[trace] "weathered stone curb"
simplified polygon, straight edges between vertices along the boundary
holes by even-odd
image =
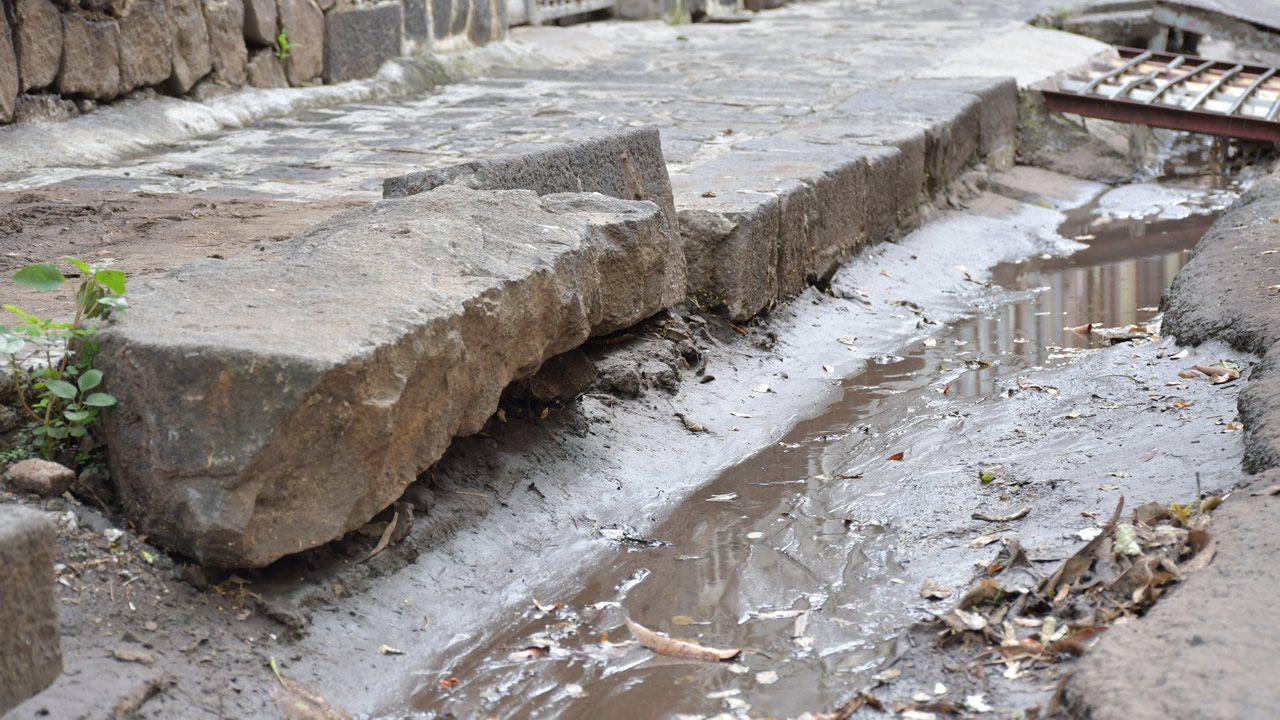
[[[208,565],[262,566],[278,558],[331,540],[359,526],[399,497],[405,486],[440,457],[453,437],[480,431],[508,383],[533,374],[546,359],[581,345],[588,338],[632,325],[672,304],[670,231],[657,205],[588,194],[537,195],[528,191],[483,191],[452,186],[402,199],[386,200],[336,216],[290,241],[277,260],[258,263],[196,262],[132,290],[134,309],[104,332],[98,360],[120,405],[106,420],[114,476],[127,514],[141,532]]]
[[[1280,254],[1264,254],[1279,249],[1280,225],[1272,220],[1280,217],[1280,176],[1259,182],[1218,218],[1193,250],[1191,258],[1163,296],[1161,308],[1165,313],[1163,332],[1193,346],[1214,338],[1242,351],[1264,356],[1264,361],[1249,374],[1238,402],[1245,429],[1244,469],[1252,474],[1280,466],[1280,344],[1280,294],[1270,288],[1280,282]]]
[[[689,293],[705,306],[724,309],[732,320],[743,321],[828,275],[861,246],[907,232],[919,224],[919,205],[938,195],[972,162],[987,159],[1000,165],[1011,160],[1017,117],[1017,90],[1012,78],[908,81],[893,88],[860,92],[837,107],[838,117],[821,124],[799,126],[778,137],[738,143],[727,154],[672,177],[688,264]]]
[[[658,128],[644,127],[524,154],[492,158],[445,167],[418,171],[384,180],[383,198],[401,198],[451,184],[484,190],[531,190],[540,195],[570,192],[596,192],[616,198],[652,201],[660,208],[671,232],[665,252],[674,260],[667,265],[668,274],[654,291],[662,294],[668,308],[684,300],[685,275],[684,252],[678,230],[678,220]]]
[[[1218,549],[1210,566],[1192,575],[1141,620],[1117,626],[1106,633],[1067,683],[1065,697],[1071,716],[1085,720],[1142,720],[1173,717],[1201,720],[1269,716],[1280,703],[1280,689],[1273,677],[1280,636],[1280,611],[1273,600],[1280,591],[1280,575],[1274,560],[1280,552],[1280,504],[1275,496],[1250,496],[1252,491],[1280,483],[1280,297],[1270,287],[1280,275],[1280,255],[1262,254],[1277,249],[1280,227],[1271,220],[1280,217],[1280,177],[1258,183],[1213,223],[1162,299],[1163,331],[1185,345],[1220,340],[1239,350],[1265,357],[1245,378],[1237,403],[1245,429],[1244,471],[1258,474],[1215,512],[1211,528]]]
[[[54,591],[55,529],[42,513],[10,505],[0,506],[0,715],[49,686],[62,671],[61,645],[57,603]]]

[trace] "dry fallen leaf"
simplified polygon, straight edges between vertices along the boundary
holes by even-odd
[[[1251,496],[1269,496],[1280,495],[1280,485],[1272,485],[1262,490],[1251,493]]]
[[[1239,369],[1233,368],[1229,368],[1218,366],[1205,366],[1197,364],[1193,366],[1195,370],[1211,377],[1214,384],[1220,384],[1231,381],[1240,377]]]
[[[688,641],[675,639],[651,630],[627,618],[626,625],[636,639],[642,645],[664,655],[716,661],[728,660],[736,657],[741,653],[741,649],[720,649],[710,648]]]
[[[1084,325],[1072,327],[1064,327],[1064,330],[1083,335],[1089,335],[1094,324],[1090,323]]]
[[[1178,373],[1178,377],[1185,379],[1190,379],[1200,377],[1199,373],[1192,371],[1186,371]]]
[[[966,547],[973,548],[980,548],[995,542],[1001,540],[1001,536],[993,535],[982,535],[966,543]]]
[[[834,368],[833,366],[824,364],[823,366],[822,364],[822,369],[826,372],[831,373],[829,372],[834,372]]]
[[[925,599],[945,599],[951,596],[954,592],[954,588],[942,584],[930,579],[926,579],[923,584],[920,591],[920,596]]]
[[[1184,349],[1174,354],[1169,356],[1169,360],[1179,360],[1186,357],[1189,353],[1189,349]]]
[[[1177,400],[1172,403],[1172,407],[1180,409],[1192,406],[1196,402],[1187,400]]]
[[[403,650],[386,645],[382,645],[377,650],[378,654],[385,655],[402,655],[407,654]]]
[[[891,461],[898,461],[903,460],[904,456],[904,452],[898,452],[885,459]]]
[[[538,610],[545,613],[551,612],[562,607],[562,603],[556,603],[553,605],[544,604],[533,598],[533,603]]]
[[[975,513],[971,515],[972,519],[990,522],[1007,522],[1019,519],[1028,515],[1031,510],[1030,505],[1008,515],[1000,516],[992,516],[981,513]]]
[[[289,678],[279,676],[279,685],[271,684],[269,691],[285,720],[349,720],[352,716],[327,702],[320,694],[308,687]]]

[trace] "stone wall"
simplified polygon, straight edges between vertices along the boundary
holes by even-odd
[[[0,0],[0,123],[66,118],[139,90],[150,89],[178,96],[202,97],[220,90],[246,85],[267,88],[329,84],[372,75],[383,62],[395,56],[426,50],[443,41],[449,45],[482,44],[505,37],[507,25],[503,0],[394,0],[359,4],[346,0]]]

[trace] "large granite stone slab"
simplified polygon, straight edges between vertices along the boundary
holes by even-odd
[[[445,184],[458,184],[481,189],[530,189],[541,195],[564,192],[597,192],[614,197],[633,200],[648,200],[657,204],[672,229],[666,252],[670,259],[662,275],[651,277],[651,293],[664,298],[667,306],[675,305],[684,298],[686,284],[683,245],[678,230],[679,224],[658,130],[653,127],[643,127],[605,135],[580,142],[517,155],[510,155],[410,173],[384,181],[384,197],[401,197],[430,190]]]
[[[50,685],[62,671],[61,638],[54,587],[55,529],[42,513],[11,505],[0,505],[0,715]]]
[[[596,336],[630,326],[668,306],[669,297],[651,291],[653,277],[664,277],[670,242],[665,216],[655,204],[580,193],[539,196],[529,191],[485,191],[449,186],[344,212],[287,242],[278,258],[261,262],[200,261],[131,289],[131,310],[104,331],[97,361],[119,401],[104,423],[124,510],[140,532],[203,563],[221,566],[263,566],[279,557],[327,542],[359,526],[399,497],[405,486],[439,458],[453,437],[480,431],[509,382],[534,374],[543,362]]]

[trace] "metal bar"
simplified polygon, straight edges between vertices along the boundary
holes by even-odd
[[[1225,113],[1229,115],[1235,114],[1240,107],[1246,102],[1248,97],[1262,85],[1267,80],[1276,73],[1276,68],[1269,68],[1251,83],[1233,103]]]
[[[1256,118],[1224,115],[1200,110],[1187,110],[1176,107],[1125,100],[1110,99],[1097,96],[1086,96],[1050,90],[1041,90],[1049,110],[1121,122],[1140,123],[1156,127],[1227,136],[1259,142],[1280,142],[1280,124]],[[1280,109],[1280,98],[1270,112],[1272,116]]]
[[[1138,77],[1121,86],[1113,97],[1116,98],[1121,98],[1125,96],[1132,90],[1146,83],[1151,81],[1163,71],[1176,69],[1182,65],[1185,59],[1183,56],[1178,56],[1165,67]]]
[[[1171,87],[1190,78],[1195,76],[1214,65],[1214,61],[1206,61],[1195,68],[1174,78],[1163,85],[1158,87],[1151,97],[1144,101],[1147,104],[1152,104],[1167,90]]]
[[[1193,100],[1185,109],[1190,110],[1195,110],[1210,96],[1220,88],[1224,83],[1244,69],[1242,65],[1237,64],[1231,69],[1226,71],[1215,81],[1211,83],[1198,95]]]
[[[1088,83],[1081,91],[1081,93],[1088,93],[1095,89],[1097,85],[1111,78],[1121,74],[1133,67],[1150,58],[1155,53],[1148,51],[1139,55],[1123,65],[1099,76]]]
[[[1279,112],[1280,114],[1280,97],[1277,97],[1276,101],[1272,105],[1265,117],[1265,120],[1270,121],[1275,121]]]

